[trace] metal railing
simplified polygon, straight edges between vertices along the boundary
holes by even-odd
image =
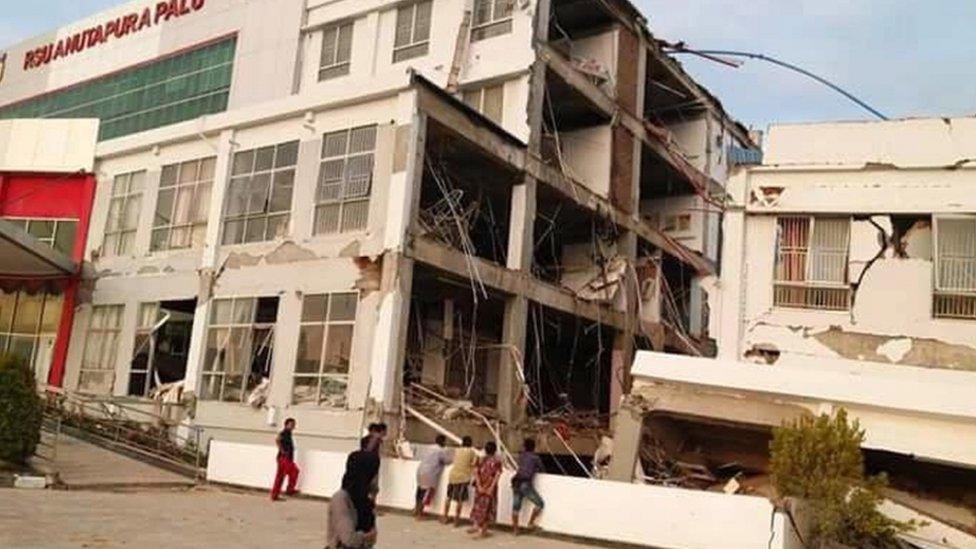
[[[146,458],[199,480],[203,477],[205,455],[202,450],[203,431],[200,427],[184,424],[177,420],[109,399],[70,392],[57,387],[47,387],[44,391],[46,420],[57,425],[58,436],[64,432],[65,427],[75,429],[104,446]]]

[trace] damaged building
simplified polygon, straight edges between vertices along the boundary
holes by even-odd
[[[97,184],[64,367],[52,369],[47,382],[68,392],[135,406],[165,401],[212,439],[266,442],[284,417],[297,418],[304,447],[350,449],[366,422],[382,419],[414,441],[431,439],[430,422],[510,444],[525,434],[541,436],[546,453],[592,455],[609,430],[611,415],[630,386],[630,365],[638,348],[697,355],[715,354],[708,289],[717,273],[724,187],[735,151],[755,149],[747,131],[725,113],[720,103],[663,53],[640,13],[626,0],[447,0],[395,1],[204,0],[184,3],[130,3],[79,22],[10,48],[0,96],[0,118],[99,118],[93,166]]]
[[[972,192],[972,159],[976,154],[976,118],[949,118],[771,126],[761,165],[737,168],[728,183],[729,199],[724,218],[722,274],[711,300],[711,331],[719,345],[715,360],[649,353],[639,355],[633,369],[635,384],[616,418],[613,478],[698,487],[723,486],[732,478],[742,490],[769,495],[768,449],[772,428],[804,414],[832,413],[843,407],[865,429],[864,453],[867,472],[888,474],[885,511],[900,519],[915,518],[929,523],[918,534],[956,548],[976,545],[976,316],[976,199]]]

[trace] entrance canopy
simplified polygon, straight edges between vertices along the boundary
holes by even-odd
[[[28,234],[17,226],[0,218],[0,289],[7,292],[22,290],[30,292],[60,290],[64,285],[78,270],[78,265],[66,255],[47,244]]]

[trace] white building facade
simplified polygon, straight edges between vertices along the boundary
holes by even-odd
[[[663,56],[626,1],[615,12],[602,3],[496,0],[184,0],[167,2],[131,2],[8,49],[0,92],[0,118],[100,118],[95,170],[98,182],[85,258],[86,287],[74,318],[64,388],[142,403],[159,387],[179,381],[190,419],[215,437],[259,441],[285,416],[295,417],[312,446],[343,449],[353,444],[367,418],[397,410],[402,400],[413,296],[447,274],[466,284],[480,278],[502,318],[491,345],[523,351],[486,357],[494,407],[511,422],[526,412],[519,399],[528,310],[535,305],[607,326],[603,391],[591,405],[604,408],[625,389],[609,374],[628,365],[634,332],[661,321],[658,307],[635,319],[620,298],[585,299],[566,288],[565,273],[541,280],[533,271],[532,245],[537,205],[567,203],[612,228],[613,252],[634,262],[641,255],[669,261],[690,280],[713,274],[718,252],[717,221],[654,221],[653,197],[716,193],[726,172],[728,148],[749,146],[748,137],[708,94]],[[442,244],[426,245],[417,224],[439,165],[464,165],[466,161],[497,185],[499,254],[473,262]],[[654,77],[675,80],[699,100],[685,116],[702,122],[681,149],[647,129],[667,128],[671,119],[653,114],[673,101],[644,91]],[[707,339],[701,296],[683,302],[685,322],[669,340]],[[424,357],[418,375],[444,385],[446,374]],[[551,19],[558,16],[573,36],[548,41]],[[577,57],[601,69],[596,76],[581,71]],[[611,113],[623,102],[630,106],[623,123]],[[665,234],[680,229],[691,235],[687,244]],[[638,298],[659,306],[653,290]],[[619,61],[622,51],[635,63]]]

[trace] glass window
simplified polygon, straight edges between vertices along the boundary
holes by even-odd
[[[0,290],[0,355],[7,353],[18,355],[29,364],[33,365],[35,372],[42,375],[48,365],[40,364],[46,357],[41,351],[41,346],[45,341],[52,342],[56,336],[60,319],[62,304],[62,296],[41,293],[32,295],[21,292],[7,293]],[[38,382],[47,382],[43,378]]]
[[[349,74],[353,33],[353,22],[343,24],[325,29],[323,33],[323,39],[318,77],[319,81],[325,80]]]
[[[369,202],[374,163],[374,154],[377,126],[365,126],[357,128],[328,133],[323,136],[322,158],[317,186],[314,235],[366,229],[368,221]]]
[[[472,32],[472,41],[477,41],[509,33],[512,29],[512,16],[514,5],[514,0],[476,0],[475,5]]]
[[[289,221],[299,141],[291,142],[235,153],[233,160],[231,180],[228,188],[223,220],[222,244],[235,244],[270,240],[283,236],[287,231]]]
[[[428,53],[430,35],[432,4],[431,0],[427,0],[398,8],[397,13],[393,58],[394,63],[417,57],[423,56]]]
[[[467,90],[463,92],[463,100],[466,104],[485,116],[497,124],[501,124],[503,119],[504,103],[504,83]]]
[[[346,389],[348,384],[351,350],[358,297],[357,293],[336,293],[330,294],[308,295],[304,297],[302,316],[293,386],[293,403],[311,403],[336,408],[346,407]]]
[[[102,305],[93,307],[79,377],[78,390],[91,393],[102,394],[110,394],[113,386],[117,353],[121,328],[123,305]]]
[[[155,213],[150,247],[151,251],[202,247],[205,241],[211,191],[215,165],[215,156],[202,159],[164,166],[162,171]]]
[[[141,207],[141,202],[145,175],[145,171],[139,171],[115,176],[111,190],[112,194],[105,231],[105,237],[102,248],[104,256],[117,256],[131,253],[133,249]]]
[[[850,286],[848,282],[848,259],[850,218],[810,217],[780,217],[777,221],[778,232],[774,286],[774,304],[778,306],[832,310],[848,310],[850,306]]]
[[[939,216],[934,219],[935,229],[935,267],[936,271],[933,307],[933,315],[938,318],[951,318],[976,319],[976,216],[961,216]]]
[[[236,43],[235,37],[226,40],[87,82],[34,99],[25,101],[0,109],[0,118],[100,118],[99,140],[109,139],[175,123],[226,110],[228,100]]]
[[[73,250],[77,225],[77,220],[36,218],[4,218],[9,222],[14,224],[41,242],[65,254],[70,256]]]
[[[277,315],[278,301],[277,297],[214,299],[207,337],[205,362],[203,369],[201,399],[234,402],[244,402],[255,389],[265,386],[270,380],[273,352],[273,341],[275,321]]]

